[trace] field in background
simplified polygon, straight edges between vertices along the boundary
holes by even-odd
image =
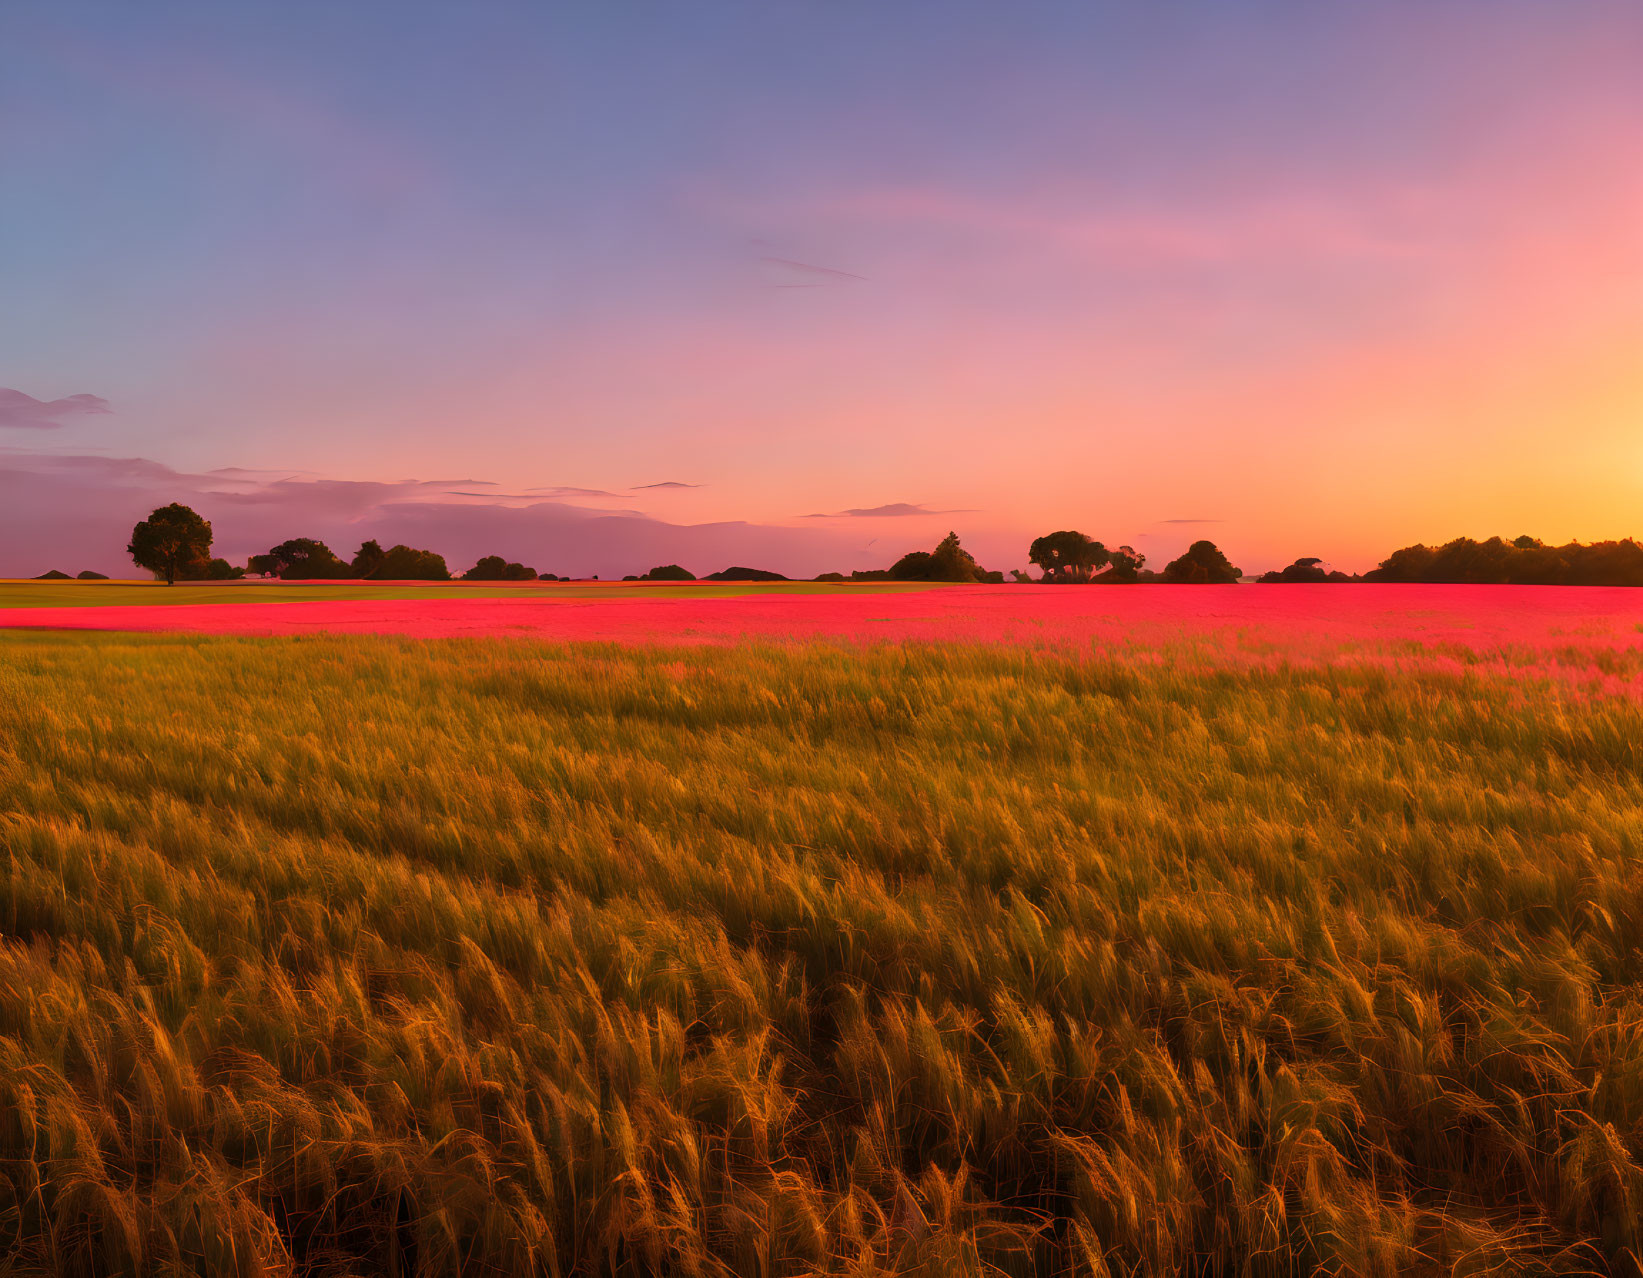
[[[933,583],[836,583],[794,582],[765,583],[571,582],[489,583],[457,581],[445,582],[285,581],[253,579],[221,582],[185,582],[170,586],[158,581],[72,581],[0,580],[0,610],[127,606],[240,605],[270,603],[507,598],[608,598],[657,596],[730,597],[758,592],[773,594],[821,594],[856,591],[893,593],[937,588]]]
[[[1611,615],[1601,631],[1493,650],[1313,633],[1297,660],[1238,625],[1154,647],[788,646],[649,648],[367,638],[0,634],[0,800],[7,875],[0,909],[0,1250],[25,1272],[396,1273],[1138,1273],[1638,1272],[1643,1148],[1643,713],[1635,632]]]
[[[353,584],[213,587],[220,600],[204,607],[178,600],[164,606],[0,607],[0,627],[123,630],[266,635],[395,634],[426,638],[501,636],[559,641],[737,644],[745,641],[998,642],[1090,650],[1152,649],[1194,639],[1221,650],[1232,637],[1246,660],[1330,659],[1339,653],[1383,661],[1392,650],[1413,649],[1429,661],[1437,651],[1487,655],[1500,665],[1610,671],[1623,683],[1627,666],[1616,659],[1643,640],[1643,590],[1411,584],[1074,587],[1012,584],[981,586],[880,583],[831,586],[802,583],[744,586],[642,584],[549,585],[501,590],[445,585],[409,589],[409,597],[394,597],[397,588]],[[258,589],[287,602],[245,602]],[[172,590],[140,588],[169,600]],[[36,602],[60,585],[39,590]]]

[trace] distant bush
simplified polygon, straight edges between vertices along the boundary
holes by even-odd
[[[846,580],[844,574],[836,572],[828,572],[816,576],[812,580],[816,582],[841,583]]]
[[[658,581],[694,581],[698,579],[694,575],[676,563],[653,568],[644,576],[643,580]]]
[[[68,573],[53,569],[37,576],[34,580],[73,580]]]
[[[464,580],[483,581],[521,581],[536,580],[538,575],[534,570],[515,562],[506,561],[500,556],[491,555],[481,558],[475,566],[462,575]]]
[[[709,575],[704,580],[715,581],[760,581],[774,582],[790,580],[785,575],[769,571],[744,567],[731,567]]]
[[[1185,553],[1165,567],[1162,578],[1165,582],[1175,584],[1229,584],[1237,582],[1242,574],[1211,541],[1201,540],[1192,544]]]
[[[1345,583],[1358,580],[1344,573],[1327,569],[1323,565],[1323,561],[1315,557],[1303,557],[1281,570],[1273,570],[1260,575],[1256,581],[1265,584],[1282,583],[1286,584],[1307,583]]]
[[[891,580],[965,583],[1002,582],[1002,573],[989,573],[978,565],[972,556],[964,550],[955,532],[950,532],[933,551],[914,551],[902,556],[884,575]],[[856,572],[857,579],[876,579]]]
[[[343,579],[353,575],[350,566],[339,559],[324,542],[309,538],[294,538],[276,545],[265,555],[253,556],[248,562],[248,570],[256,575],[275,576],[285,579]]]
[[[1375,569],[1363,575],[1365,581],[1481,584],[1643,586],[1643,547],[1631,539],[1585,544],[1573,541],[1561,546],[1548,545],[1532,537],[1521,536],[1509,542],[1495,536],[1482,542],[1460,537],[1435,548],[1420,544],[1398,549]]]
[[[242,578],[246,575],[246,569],[230,564],[227,560],[214,557],[204,562],[190,565],[190,570],[187,574],[187,580],[234,580]]]
[[[90,570],[84,570],[75,575],[77,580],[109,580],[108,575]]]
[[[451,575],[442,556],[432,551],[415,549],[404,545],[396,545],[386,552],[377,577],[386,580],[451,580]]]

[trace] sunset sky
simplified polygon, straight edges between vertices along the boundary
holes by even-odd
[[[955,528],[987,568],[1023,568],[1032,536],[1067,526],[1164,560],[1206,535],[1249,572],[1311,554],[1359,570],[1408,541],[1529,532],[1550,539],[1643,536],[1643,5],[1636,0],[1496,0],[1338,5],[1297,1],[965,4],[951,0],[572,4],[6,0],[0,22],[0,575],[89,568],[130,573],[124,535],[152,505],[180,498],[214,521],[220,552],[238,560],[288,536],[321,535],[346,556],[367,535],[433,547],[460,569],[492,550],[552,572],[621,575],[674,559],[702,574],[734,562],[798,573],[881,566]]]

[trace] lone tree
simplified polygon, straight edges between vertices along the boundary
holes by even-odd
[[[1064,530],[1041,536],[1033,541],[1029,550],[1029,560],[1043,569],[1043,580],[1048,583],[1086,583],[1112,559],[1103,544],[1078,531]]]
[[[211,524],[190,508],[178,502],[153,510],[149,518],[135,525],[128,551],[136,565],[163,577],[168,585],[174,584],[179,574],[187,576],[194,565],[208,562],[212,538]]]
[[[696,581],[696,576],[677,564],[670,564],[652,568],[642,579],[654,581]]]
[[[1187,584],[1229,584],[1237,582],[1242,574],[1211,541],[1201,540],[1192,544],[1184,554],[1166,566],[1162,575],[1165,582]]]

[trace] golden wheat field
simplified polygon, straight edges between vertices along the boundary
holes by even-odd
[[[0,1271],[9,1274],[617,1275],[1638,1273],[1643,1243],[1643,718],[1637,649],[1569,650],[1559,663],[1415,648],[1299,662],[1204,640],[1158,649],[925,645],[647,648],[510,641],[11,634],[0,641]]]

